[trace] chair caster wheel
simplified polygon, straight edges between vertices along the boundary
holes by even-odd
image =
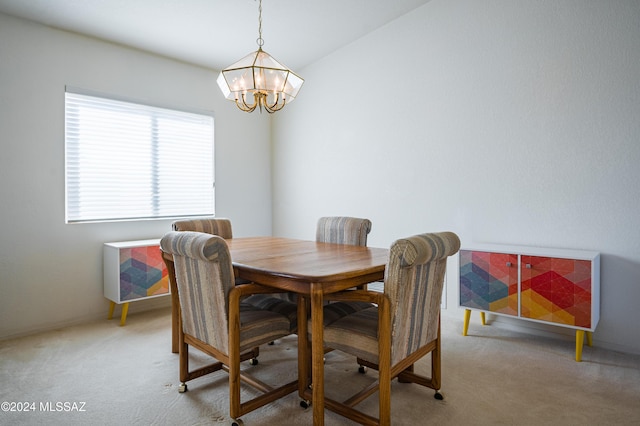
[[[233,426],[244,426],[244,422],[240,419],[235,419],[234,421],[233,419],[230,425]]]
[[[258,365],[259,363],[258,359],[256,358],[252,358],[249,360],[249,364],[252,365]]]
[[[437,400],[443,400],[443,395],[438,391],[436,391],[434,395],[434,398]]]
[[[178,389],[179,394],[180,393],[184,393],[188,391],[188,388],[186,383],[181,383],[181,384]]]
[[[309,408],[311,404],[311,402],[307,400],[301,400],[300,402],[300,406],[305,409]]]
[[[272,341],[267,344],[269,345],[274,345],[275,343],[276,342]]]
[[[367,368],[366,367],[361,365],[360,367],[359,365],[358,372],[361,374],[366,374],[367,370]]]

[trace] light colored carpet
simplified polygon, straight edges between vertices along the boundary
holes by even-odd
[[[4,412],[0,412],[1,425],[214,425],[228,423],[227,374],[220,372],[191,381],[188,393],[178,394],[178,355],[170,353],[170,313],[167,308],[154,311],[130,315],[126,327],[119,327],[117,320],[98,322],[0,342],[0,401],[28,404],[34,412]],[[472,323],[469,336],[461,337],[462,319],[443,315],[443,401],[434,400],[433,391],[413,384],[392,383],[392,421],[397,425],[640,425],[640,356],[617,353],[600,348],[585,348],[582,363],[574,362],[573,343]],[[266,381],[292,379],[296,373],[296,341],[295,337],[277,341],[275,345],[262,347],[258,366],[244,365]],[[242,417],[246,425],[312,425],[312,410],[299,408],[299,399],[295,393]],[[333,351],[326,356],[326,388],[335,395],[354,390],[373,379],[377,373],[358,374],[354,358]],[[328,411],[325,416],[327,425],[350,425],[354,424]],[[364,410],[375,415],[377,404],[375,396],[364,403]],[[418,371],[428,371],[429,361],[423,360],[415,366]],[[66,407],[85,411],[64,411]],[[205,359],[194,356],[194,361]]]

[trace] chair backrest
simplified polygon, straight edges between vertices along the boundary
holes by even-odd
[[[316,241],[321,242],[341,244],[346,244],[360,246],[366,246],[368,233],[371,231],[372,222],[368,219],[349,217],[322,217],[318,220],[316,234]]]
[[[233,239],[231,221],[225,218],[216,218],[214,219],[199,219],[181,220],[173,222],[172,227],[173,231],[190,231],[206,233],[219,236],[225,239]]]
[[[224,239],[218,236],[197,232],[182,231],[178,232],[172,231],[164,235],[160,243],[162,251],[173,255],[176,274],[176,279],[180,303],[182,324],[184,332],[228,354],[228,333],[229,293],[234,284],[234,276],[229,249]]]
[[[457,235],[451,232],[421,234],[395,241],[391,246],[388,264],[385,273],[384,291],[391,303],[392,365],[437,338],[441,300],[442,296],[447,257],[457,253],[460,247],[460,241]]]

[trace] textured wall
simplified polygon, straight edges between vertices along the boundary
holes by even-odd
[[[640,353],[640,329],[632,321],[640,295],[640,96],[640,4],[636,1],[515,1],[435,0],[300,71],[307,81],[289,114],[276,118],[274,134],[274,234],[312,238],[316,217],[334,214],[368,217],[373,223],[368,245],[388,246],[394,239],[419,232],[449,230],[459,233],[463,245],[482,242],[593,250],[602,253],[602,288],[601,321],[594,338],[597,343]],[[457,270],[449,268],[448,309],[457,306]]]
[[[0,218],[4,227],[0,243],[0,338],[107,316],[108,304],[102,294],[102,244],[106,242],[159,238],[170,229],[170,220],[68,225],[64,224],[64,96],[65,84],[163,106],[213,111],[215,117],[216,157],[216,198],[218,215],[232,218],[235,236],[271,234],[270,151],[269,121],[266,116],[242,114],[222,97],[215,82],[217,72],[53,29],[0,14]],[[169,303],[166,298],[131,304],[130,312]]]

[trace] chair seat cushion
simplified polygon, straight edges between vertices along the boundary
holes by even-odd
[[[260,308],[244,301],[240,303],[240,351],[243,352],[248,349],[262,345],[290,334],[290,319],[285,315]]]
[[[343,316],[327,325],[325,320],[324,341],[326,346],[345,352],[376,364],[378,363],[378,310],[376,306],[368,304],[368,308]],[[325,315],[327,315],[327,309],[335,304],[325,306]]]
[[[323,322],[325,327],[346,316],[374,307],[371,303],[365,302],[345,302],[341,301],[339,302],[332,302],[324,306],[324,320]]]
[[[297,303],[289,301],[284,298],[276,297],[270,294],[257,294],[250,296],[243,300],[244,303],[250,304],[258,308],[277,313],[286,316],[290,322],[290,333],[297,333]],[[374,305],[366,302],[332,302],[324,306],[324,326],[330,324],[343,317],[369,308]]]
[[[243,300],[243,302],[264,310],[283,315],[289,320],[289,327],[288,329],[290,333],[295,333],[297,330],[297,303],[286,300],[282,298],[276,297],[271,294],[256,294],[250,296]]]

